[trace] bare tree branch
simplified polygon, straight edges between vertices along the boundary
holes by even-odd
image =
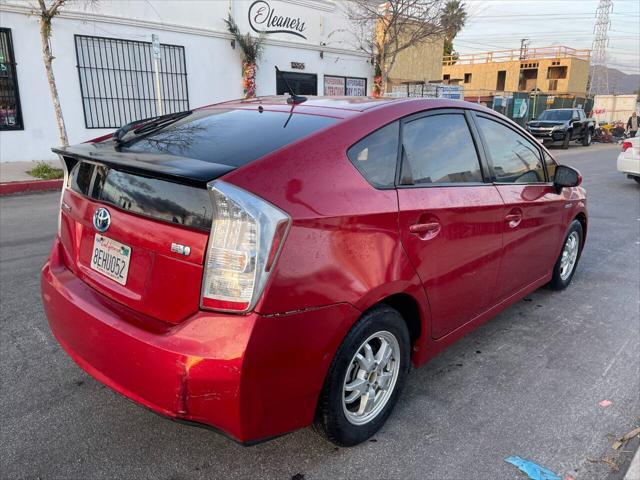
[[[50,6],[48,12],[50,17],[53,17],[57,15],[60,8],[65,4],[67,0],[54,0],[52,4]]]
[[[353,27],[353,34],[359,41],[359,48],[368,53],[374,58],[379,59],[383,85],[385,91],[388,80],[388,73],[394,66],[399,53],[407,49],[442,37],[445,33],[445,29],[442,23],[444,0],[388,0],[382,4],[375,0],[350,0],[346,8],[346,12]]]

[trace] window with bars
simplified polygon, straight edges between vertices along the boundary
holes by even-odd
[[[155,59],[151,43],[93,36],[75,35],[77,62],[86,128],[117,128],[129,122],[159,115],[189,110],[189,102],[184,47],[164,44],[160,45],[159,68],[159,80],[156,76],[154,65]]]
[[[18,86],[16,71],[16,64],[14,56],[11,32],[10,28],[0,28],[0,130],[20,130],[24,129],[22,117]]]

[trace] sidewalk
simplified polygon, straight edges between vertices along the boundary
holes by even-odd
[[[636,452],[633,458],[630,466],[623,480],[640,480],[640,447]]]
[[[63,179],[51,180],[43,180],[31,176],[26,172],[36,166],[37,162],[33,161],[24,161],[22,162],[0,162],[0,196],[32,192],[58,190],[62,187]],[[60,168],[59,162],[55,160],[44,161],[53,167]]]
[[[19,162],[0,162],[0,183],[21,181],[40,180],[31,176],[26,172],[35,167],[37,162],[33,161],[21,161]],[[53,167],[60,168],[60,162],[56,160],[45,161]]]

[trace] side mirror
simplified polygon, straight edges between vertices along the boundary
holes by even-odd
[[[555,171],[554,182],[554,186],[556,187],[556,191],[560,192],[562,188],[569,187],[574,187],[579,186],[582,182],[582,177],[580,173],[575,169],[571,167],[564,165],[558,165]]]

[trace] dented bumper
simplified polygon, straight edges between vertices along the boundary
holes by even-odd
[[[43,304],[53,334],[70,357],[89,374],[114,390],[156,412],[173,419],[204,424],[215,428],[243,443],[253,443],[311,424],[326,371],[345,330],[360,313],[352,307],[341,304],[288,315],[264,317],[257,314],[235,315],[200,311],[177,326],[168,324],[140,314],[105,297],[77,278],[61,261],[59,240],[55,241],[49,261],[43,267],[41,278]],[[300,376],[299,365],[311,365],[311,369]],[[305,346],[304,337],[310,340]]]
[[[59,261],[58,246],[55,244],[50,260],[43,268],[41,281],[44,308],[52,331],[61,345],[76,363],[96,379],[125,396],[163,415],[213,425],[239,440],[243,437],[240,421],[240,376],[243,357],[255,318],[198,313],[178,326],[167,326],[161,322],[138,314],[106,298],[81,281]]]

